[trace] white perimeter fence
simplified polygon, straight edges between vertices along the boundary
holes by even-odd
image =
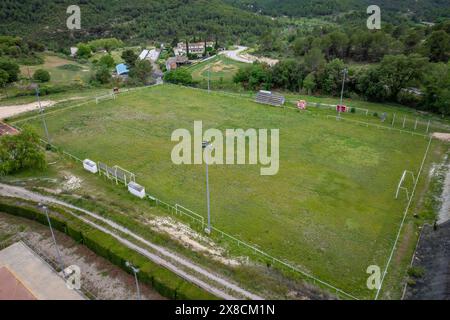
[[[237,244],[237,246],[247,249],[259,257],[271,262],[274,265],[278,265],[302,276],[316,284],[321,285],[331,291],[336,293],[336,295],[346,298],[346,299],[359,300],[358,298],[312,275],[273,256],[261,250],[255,246],[247,243],[215,227],[210,228],[218,234],[219,234],[221,238],[226,239]],[[201,230],[204,230],[205,225],[205,218],[201,215],[179,204],[172,205],[159,199],[156,197],[147,193],[146,195],[148,199],[152,201],[158,206],[165,208],[169,213],[177,215],[183,216],[197,223],[201,226]],[[83,164],[83,160],[76,156],[71,154],[40,138],[42,144],[46,146],[50,146],[52,150],[58,152],[72,160]]]
[[[356,297],[314,276],[271,255],[252,245],[240,240],[233,236],[219,229],[212,227],[212,229],[223,238],[235,243],[240,247],[247,249],[256,255],[264,259],[293,272],[301,275],[315,284],[319,284],[328,289],[348,299],[359,300]],[[203,230],[205,226],[205,218],[189,209],[186,208],[179,204],[172,205],[157,198],[147,193],[147,198],[152,201],[157,205],[164,208],[172,214],[183,216],[195,222],[200,224]],[[370,126],[381,129],[392,130],[403,133],[420,136],[429,139],[429,135],[407,130],[400,129],[393,126],[380,125],[372,123],[351,119],[345,118],[341,115],[336,116],[326,115],[327,119],[333,118],[333,119],[346,121],[369,127]],[[42,144],[49,146],[54,150],[73,160],[82,164],[83,160],[41,139]],[[228,92],[216,91],[210,91],[216,95],[224,95],[236,97],[253,101],[250,96],[243,94],[236,94]],[[50,114],[90,103],[92,100],[73,106],[59,109],[45,113]],[[99,97],[93,99],[97,103],[101,100],[110,98],[114,100],[115,94]],[[15,123],[23,122],[43,116],[40,114],[28,118],[17,121]],[[316,107],[325,106],[329,108],[335,108],[336,106],[317,103]],[[130,92],[147,88],[147,87],[129,89],[122,93]],[[369,115],[371,110],[365,109],[356,109]],[[207,91],[203,89],[193,88],[202,91]],[[294,107],[286,106],[290,109],[295,109]],[[390,259],[385,271],[386,272],[389,265]],[[428,124],[427,128],[430,128],[430,124]],[[394,249],[397,246],[395,242]],[[419,122],[416,119],[416,124]]]

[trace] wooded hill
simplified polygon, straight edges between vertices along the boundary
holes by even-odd
[[[270,19],[229,5],[220,0],[135,0],[131,1],[111,0],[82,0],[78,2],[81,9],[82,27],[80,31],[70,32],[65,25],[68,15],[65,10],[75,2],[71,0],[50,1],[46,0],[1,0],[0,5],[0,29],[2,35],[14,35],[44,41],[51,47],[66,45],[97,38],[114,37],[139,44],[146,40],[150,40],[170,42],[182,39],[186,36],[202,39],[206,37],[215,40],[232,42],[241,40],[249,44],[269,30],[275,28],[276,22]]]

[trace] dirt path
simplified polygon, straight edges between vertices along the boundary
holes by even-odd
[[[450,221],[438,227],[436,231],[432,226],[425,225],[423,230],[422,235],[413,265],[417,268],[422,268],[424,271],[424,275],[416,279],[414,285],[408,285],[405,296],[405,300],[450,300]]]
[[[33,102],[33,103],[17,105],[13,105],[0,107],[0,120],[1,120],[18,115],[22,113],[39,109],[39,106],[37,102]],[[46,100],[45,101],[41,101],[42,108],[45,108],[50,107],[56,104],[56,101]]]
[[[438,224],[442,224],[445,223],[450,220],[450,166],[447,166],[447,172],[445,180],[444,180],[442,197],[442,203],[441,208],[439,212],[438,219]]]
[[[129,248],[145,256],[154,262],[165,267],[181,277],[195,284],[218,297],[229,300],[239,299],[243,297],[247,299],[258,300],[263,300],[263,298],[249,292],[235,284],[193,263],[184,257],[179,256],[160,246],[155,245],[129,230],[110,220],[102,217],[94,213],[53,198],[41,195],[22,188],[3,184],[0,184],[0,195],[4,196],[24,199],[42,203],[55,204],[80,212],[105,224],[112,228],[114,232],[92,221],[73,212],[68,212],[85,223],[105,233],[110,235]],[[145,246],[140,246],[122,237],[116,233],[117,231],[131,237],[141,243]],[[156,252],[152,253],[144,247],[147,246]],[[207,282],[201,279],[207,279]]]
[[[96,255],[86,247],[77,243],[71,238],[64,234],[56,231],[55,233],[58,245],[64,265],[76,265],[80,267],[81,271],[81,276],[82,292],[91,298],[99,300],[132,300],[136,299],[136,289],[134,277],[103,258]],[[20,241],[24,242],[38,255],[53,266],[57,266],[57,258],[50,231],[48,227],[38,223],[6,214],[0,213],[0,238],[8,244]],[[153,289],[140,283],[141,297],[144,300],[161,300],[165,299]]]

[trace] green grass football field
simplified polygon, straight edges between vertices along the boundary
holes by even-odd
[[[212,221],[214,226],[320,278],[358,297],[374,297],[366,288],[367,266],[374,265],[385,266],[402,219],[407,199],[394,200],[394,196],[398,182],[404,170],[418,172],[429,141],[423,137],[358,125],[327,118],[319,113],[302,113],[259,105],[244,99],[207,93],[200,90],[164,85],[120,95],[117,99],[94,103],[47,115],[47,123],[54,144],[79,157],[121,166],[136,173],[138,182],[146,187],[147,192],[167,202],[180,204],[206,217],[205,184],[205,169],[203,165],[174,165],[171,160],[171,152],[176,143],[170,141],[173,130],[184,128],[192,132],[194,121],[203,121],[204,129],[280,129],[280,170],[276,176],[260,176],[260,166],[210,166],[210,178]],[[40,120],[35,118],[30,123],[43,133]]]

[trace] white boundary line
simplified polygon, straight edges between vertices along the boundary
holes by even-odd
[[[401,223],[392,249],[385,269],[382,277],[380,285],[375,296],[375,300],[378,300],[383,284],[385,278],[387,274],[388,270],[396,249],[398,242],[399,241],[404,224],[410,208],[414,199],[415,192],[423,170],[429,151],[432,141],[433,137],[430,137],[426,151],[422,161],[421,167],[420,167],[417,179],[415,182],[411,197],[404,212],[403,218]]]
[[[432,140],[432,136],[430,138],[427,149],[416,181],[414,187],[410,200],[404,214],[404,216],[397,235],[394,245],[381,281],[380,287],[377,292],[375,299],[377,301],[385,277],[397,245],[405,220],[413,199],[418,182],[425,163]],[[339,292],[353,299],[357,300],[359,299],[329,284],[290,265],[276,258],[274,258],[262,251],[219,230],[214,228],[218,232],[227,236],[250,248],[250,249],[259,251],[259,253],[276,261],[292,270],[300,273],[307,277]],[[341,118],[341,119],[356,123],[373,126],[384,129],[389,129],[425,137],[427,136],[413,132],[406,131],[363,122],[355,120]],[[93,100],[89,100],[80,104],[55,110],[46,114],[47,115],[81,106],[96,101],[95,98]],[[246,97],[242,95],[219,91],[211,91],[216,94],[231,96],[247,100],[252,101],[250,97]],[[122,94],[145,89],[158,85],[156,85],[129,89],[128,91],[122,92]],[[199,88],[195,88],[187,86],[169,84],[169,86],[182,87],[182,88],[198,90],[207,92],[207,90]],[[28,121],[41,116],[40,114],[35,116],[12,122],[13,124]],[[80,161],[78,158],[64,151],[64,154],[76,160]],[[326,118],[335,117],[327,114]],[[155,199],[159,202],[163,202],[158,199]],[[167,205],[171,207],[173,206]]]

